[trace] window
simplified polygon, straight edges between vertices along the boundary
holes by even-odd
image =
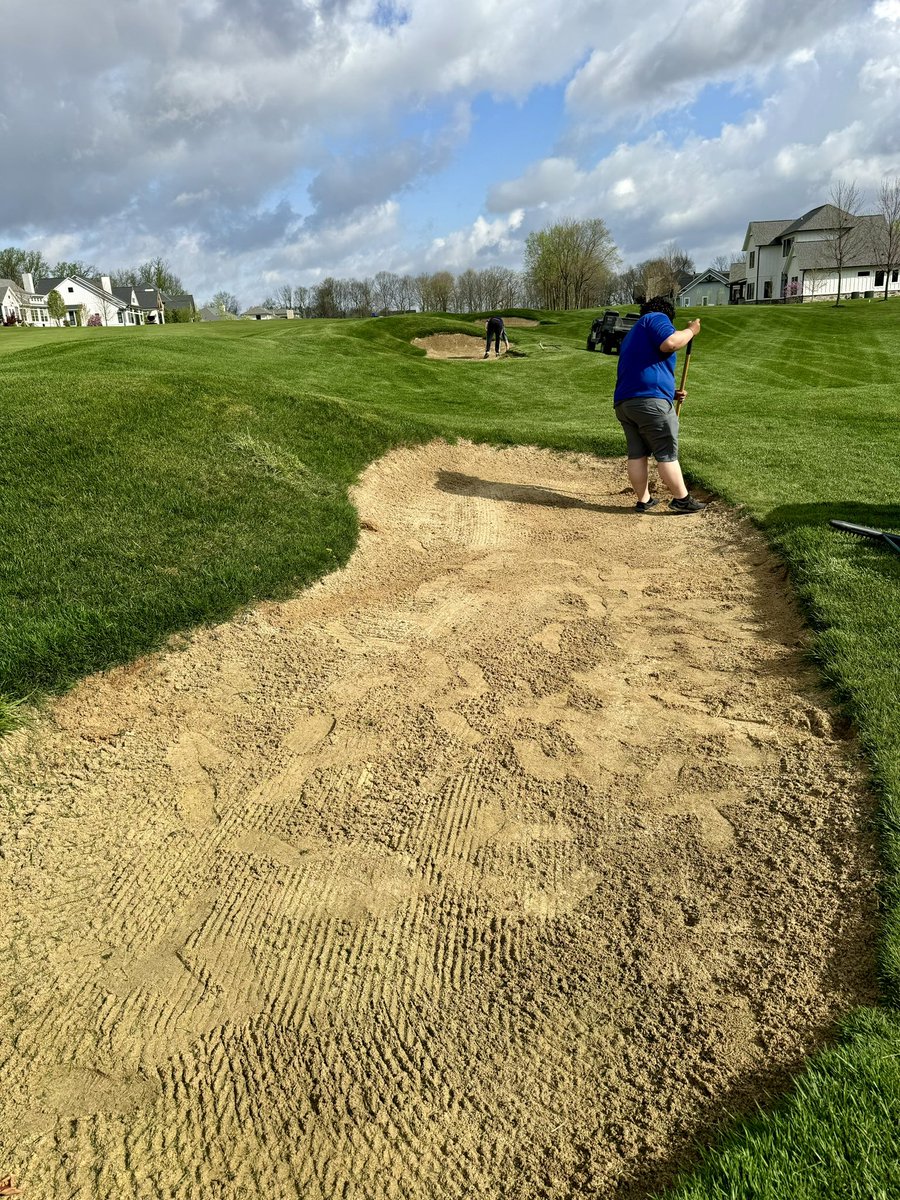
[[[756,251],[751,251],[749,255],[749,259],[748,264],[749,268],[753,268],[755,264],[755,257]]]
[[[74,288],[72,287],[68,287],[67,290],[68,293],[74,293]]]
[[[701,305],[703,306],[707,306],[708,304],[708,297],[707,295],[703,295],[701,301]]]
[[[867,271],[858,271],[857,274],[859,278],[868,278],[870,275],[870,271],[866,270]]]
[[[898,282],[898,269],[893,269],[891,277],[891,282],[895,283]]]
[[[875,286],[880,287],[884,285],[885,279],[885,270],[877,270],[875,274]]]
[[[782,243],[782,253],[783,257],[787,257],[790,253],[792,245],[792,239],[788,239]]]
[[[751,301],[754,297],[754,286],[752,283],[748,283],[747,288],[747,299]]]
[[[763,298],[768,299],[772,297],[772,281],[767,279],[764,283],[764,287]]]

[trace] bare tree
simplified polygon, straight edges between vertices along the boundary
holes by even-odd
[[[511,273],[508,268],[500,267],[492,267],[483,269],[479,274],[479,292],[477,308],[483,310],[492,310],[507,307],[513,307],[515,302],[511,298],[510,277]]]
[[[405,312],[411,310],[415,305],[416,295],[415,282],[409,274],[399,277],[397,287],[397,306],[400,310]]]
[[[884,300],[888,299],[889,286],[891,274],[900,267],[900,176],[884,176],[882,180],[876,200],[877,210],[885,222],[878,230],[873,248],[875,263],[878,268],[884,271]]]
[[[681,273],[693,275],[697,272],[693,258],[674,241],[670,241],[663,246],[662,258],[674,275]]]
[[[860,201],[860,194],[856,182],[852,180],[838,179],[833,185],[830,192],[831,203],[835,210],[835,223],[823,240],[823,249],[827,263],[837,271],[837,291],[835,306],[840,306],[844,269],[857,248],[856,222]]]
[[[470,268],[457,277],[454,288],[454,306],[457,312],[470,313],[481,311],[484,307],[492,307],[492,305],[486,305],[484,300],[481,274]]]
[[[373,281],[368,278],[363,279],[352,279],[346,282],[346,300],[344,306],[344,315],[359,317],[369,316],[375,308]]]
[[[336,294],[337,282],[333,277],[326,277],[312,289],[312,302],[311,306],[313,315],[317,317],[336,317],[341,315],[338,305],[338,298]]]
[[[721,254],[712,259],[711,268],[723,274],[728,277],[732,260],[728,255]]]
[[[493,269],[500,284],[500,292],[498,304],[494,307],[510,309],[524,304],[524,286],[522,273],[503,267]]]
[[[310,289],[303,285],[298,285],[294,287],[294,298],[295,310],[300,317],[308,317],[310,314]]]
[[[221,290],[214,294],[208,305],[225,315],[237,316],[240,311],[240,307],[238,299],[235,295],[225,290]]]
[[[657,295],[676,297],[682,286],[685,275],[695,275],[695,265],[691,256],[674,242],[669,242],[664,247],[660,256],[644,262],[641,266],[644,298]]]
[[[374,277],[373,284],[373,291],[374,307],[379,311],[388,311],[398,307],[398,292],[399,278],[395,273],[386,271],[378,271]]]
[[[293,309],[294,298],[293,295],[293,289],[291,285],[282,285],[278,290],[276,295],[277,303],[276,307],[281,307],[287,309]]]

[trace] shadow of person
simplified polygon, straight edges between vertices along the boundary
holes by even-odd
[[[502,502],[537,505],[556,508],[578,509],[606,513],[622,514],[630,511],[632,505],[624,496],[621,504],[604,504],[589,502],[578,496],[535,485],[491,481],[455,472],[440,470],[437,475],[436,487],[446,493],[462,496],[471,496]]]

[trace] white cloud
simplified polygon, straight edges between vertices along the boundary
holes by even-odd
[[[621,113],[634,112],[646,117],[690,102],[708,83],[742,79],[773,68],[835,28],[852,25],[864,12],[866,0],[809,0],[802,4],[785,4],[780,0],[734,0],[724,5],[718,0],[691,0],[680,7],[649,0],[632,21],[632,28],[622,42],[596,50],[568,85],[567,98],[573,113],[584,119],[612,123]]]
[[[521,242],[512,236],[522,225],[525,211],[517,208],[505,216],[490,221],[480,214],[468,229],[458,230],[433,240],[425,256],[427,265],[433,270],[440,269],[458,271],[475,264],[489,251],[492,262],[505,262],[511,255],[520,256]]]

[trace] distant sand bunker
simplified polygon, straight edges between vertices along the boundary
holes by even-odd
[[[438,334],[427,337],[414,339],[412,344],[424,349],[428,358],[483,360],[485,343],[483,338],[460,334]],[[495,361],[493,354],[490,361]]]

